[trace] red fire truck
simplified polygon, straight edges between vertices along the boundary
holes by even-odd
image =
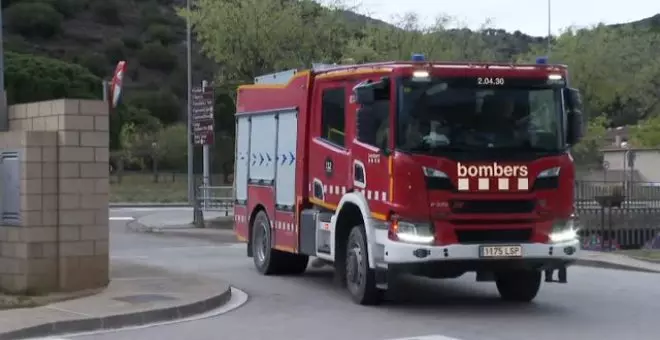
[[[423,55],[413,55],[412,60],[353,65],[318,65],[307,71],[290,70],[256,78],[255,83],[238,88],[236,123],[235,196],[235,232],[240,240],[247,242],[247,255],[253,258],[256,269],[264,275],[301,274],[307,269],[309,257],[334,265],[336,280],[346,287],[356,304],[378,304],[401,273],[437,278],[455,278],[474,271],[478,281],[494,281],[503,300],[526,302],[535,299],[545,271],[545,282],[566,282],[566,267],[575,261],[579,248],[574,211],[574,164],[568,148],[580,141],[583,129],[582,107],[579,91],[569,87],[567,67],[548,64],[546,58],[539,58],[536,64],[456,63],[425,61]]]

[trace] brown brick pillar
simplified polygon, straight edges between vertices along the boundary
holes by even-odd
[[[0,229],[0,289],[19,292],[69,291],[100,287],[108,283],[109,278],[108,231],[108,194],[109,190],[108,155],[109,137],[108,132],[109,120],[107,105],[100,101],[63,99],[59,100],[16,105],[10,107],[10,132],[0,135],[0,150],[18,151],[19,205],[0,203],[4,207]],[[4,189],[6,199],[8,190]],[[7,186],[7,174],[4,182]],[[9,210],[18,210],[16,214]]]

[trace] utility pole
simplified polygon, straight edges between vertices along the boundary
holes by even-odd
[[[3,26],[2,13],[2,9],[0,6],[0,131],[7,131],[9,127],[8,124],[8,116],[7,97],[5,92],[4,73],[4,66],[3,31],[1,30]]]
[[[187,166],[188,200],[190,204],[194,204],[195,196],[195,187],[193,169],[194,164],[193,161],[193,156],[194,148],[193,150],[192,131],[192,55],[192,44],[191,33],[192,29],[189,15],[186,20],[187,24],[187,91]],[[191,10],[191,0],[187,0],[186,3],[188,14]]]

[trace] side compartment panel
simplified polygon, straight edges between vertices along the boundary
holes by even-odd
[[[276,119],[274,114],[270,115],[251,116],[250,149],[249,181],[251,184],[270,185],[274,184],[275,172],[275,154],[276,142]]]
[[[276,206],[280,209],[292,210],[295,202],[295,186],[296,164],[297,122],[297,110],[280,112],[278,122],[278,136],[276,156]]]
[[[236,235],[238,240],[242,242],[246,242],[249,237],[249,230],[248,226],[249,222],[249,217],[248,213],[247,206],[243,205],[234,205],[234,231]]]
[[[237,119],[236,143],[235,174],[235,181],[234,179],[236,194],[235,200],[242,203],[247,200],[247,195],[248,175],[250,160],[250,116],[238,116]]]
[[[297,235],[297,227],[294,220],[294,213],[286,211],[279,211],[275,210],[274,233],[274,240],[275,248],[282,251],[294,253],[298,252]]]

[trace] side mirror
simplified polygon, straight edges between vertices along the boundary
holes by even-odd
[[[566,142],[570,145],[574,145],[580,142],[584,135],[584,123],[583,106],[579,90],[568,88],[563,90],[563,94],[567,117],[567,131]]]
[[[362,142],[372,145],[375,145],[377,137],[376,117],[374,116],[372,108],[369,106],[365,106],[358,109],[356,113],[357,117],[356,128],[357,126],[357,139]]]
[[[356,97],[356,102],[361,105],[372,105],[375,101],[375,90],[373,86],[368,83],[355,86],[354,90]]]

